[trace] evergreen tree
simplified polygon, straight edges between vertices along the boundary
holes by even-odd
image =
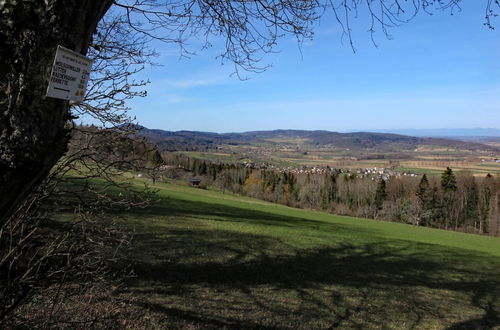
[[[207,173],[207,166],[205,161],[203,161],[200,166],[199,170],[199,174],[202,175],[208,174]]]
[[[427,178],[426,174],[424,174],[419,184],[416,194],[422,206],[423,208],[428,200],[429,194],[429,182]]]
[[[478,205],[479,199],[479,193],[477,184],[475,179],[472,175],[472,181],[465,194],[466,199],[466,203],[464,211],[464,221],[471,223],[476,223],[479,219],[479,209]]]
[[[447,167],[445,171],[443,173],[441,177],[441,185],[444,191],[447,192],[452,191],[456,191],[457,189],[457,185],[455,176],[451,168]]]
[[[158,150],[155,150],[151,158],[151,162],[153,166],[157,167],[163,165],[164,163],[164,161],[161,155]]]
[[[488,232],[489,228],[488,227],[488,218],[490,211],[493,194],[495,190],[495,181],[492,175],[488,173],[483,181],[482,188],[479,195],[479,202],[480,224],[480,232]]]
[[[383,203],[387,197],[386,187],[386,183],[384,179],[380,177],[375,195],[374,201],[376,206],[377,210],[381,210],[383,205]]]
[[[440,227],[444,224],[443,210],[441,196],[438,187],[434,186],[430,191],[428,203],[428,212],[424,214],[424,224],[430,224],[435,226]]]
[[[418,197],[420,209],[418,216],[418,225],[422,225],[425,226],[429,221],[430,211],[431,205],[430,201],[432,192],[430,191],[429,182],[426,175],[424,174],[419,184],[417,189],[416,196]]]
[[[454,174],[451,168],[447,167],[443,173],[441,177],[441,186],[443,190],[443,196],[442,203],[443,209],[444,223],[445,229],[448,229],[449,224],[452,222],[454,213],[455,203],[455,198],[454,193],[457,189],[456,179]],[[457,222],[458,220],[455,215],[455,227],[459,226]]]

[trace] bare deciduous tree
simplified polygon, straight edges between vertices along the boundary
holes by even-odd
[[[94,0],[76,1],[72,0],[24,1],[0,1],[0,207],[0,221],[4,221],[8,214],[13,212],[27,195],[49,172],[51,168],[65,152],[68,140],[67,124],[72,118],[67,101],[45,98],[45,91],[56,46],[60,44],[83,54],[87,53],[98,23],[112,6],[112,14],[120,15],[122,23],[126,23],[135,33],[130,38],[150,38],[178,44],[183,55],[189,56],[192,52],[186,46],[188,40],[194,38],[203,39],[205,48],[212,45],[213,37],[223,40],[224,45],[220,53],[221,60],[233,62],[237,68],[259,72],[267,67],[259,63],[263,53],[274,51],[279,38],[287,34],[295,36],[299,42],[313,36],[313,28],[325,11],[332,10],[337,21],[342,27],[343,33],[352,45],[352,21],[361,9],[368,11],[371,23],[369,30],[373,33],[378,29],[388,36],[390,28],[406,22],[422,11],[429,12],[433,9],[459,11],[461,0],[414,0],[410,1],[390,0],[365,1],[361,0],[300,1],[278,0],[240,1],[174,0],[167,1],[149,0]],[[485,24],[493,29],[492,19],[500,5],[497,1],[485,0]],[[110,19],[108,26],[101,33],[122,42],[119,31]],[[121,102],[104,101],[110,106],[121,106]],[[79,109],[90,109],[84,106]]]

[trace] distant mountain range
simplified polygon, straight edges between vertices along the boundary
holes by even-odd
[[[370,132],[385,133],[389,133],[405,135],[417,137],[451,137],[456,138],[475,137],[500,137],[500,129],[492,128],[472,128],[468,129],[464,128],[458,128],[454,129],[446,128],[439,128],[437,129],[391,129],[371,130],[367,130]]]
[[[333,149],[337,148],[353,150],[363,150],[373,152],[387,152],[410,151],[422,146],[426,146],[486,151],[496,153],[500,152],[498,148],[474,142],[431,137],[419,137],[388,133],[368,132],[342,133],[319,130],[315,131],[299,130],[289,130],[255,131],[239,133],[218,133],[191,131],[166,131],[158,129],[151,129],[140,126],[140,134],[158,146],[160,150],[166,151],[183,150],[196,150],[214,148],[218,145],[252,145],[265,143],[270,144],[287,144],[294,145],[298,144],[314,146],[326,146]]]

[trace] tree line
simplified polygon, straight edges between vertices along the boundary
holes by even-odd
[[[471,232],[494,235],[500,235],[500,176],[488,174],[478,178],[468,171],[455,172],[449,167],[440,176],[400,177],[393,176],[389,178],[360,176],[332,171],[324,174],[305,173],[299,174],[286,171],[278,171],[249,168],[239,164],[227,164],[198,159],[176,154],[165,154],[162,162],[171,166],[168,170],[162,172],[162,176],[177,179],[188,179],[195,176],[201,179],[200,187],[212,187],[272,202],[295,207],[321,210],[337,214],[383,220],[436,228]]]

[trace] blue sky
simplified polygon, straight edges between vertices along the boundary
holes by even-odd
[[[496,19],[497,29],[492,31],[484,26],[484,1],[465,1],[460,13],[438,12],[433,15],[420,14],[411,23],[390,30],[394,40],[388,40],[381,32],[375,35],[378,48],[373,45],[367,31],[370,22],[363,18],[353,21],[355,54],[348,44],[341,45],[340,28],[331,17],[325,17],[317,28],[314,40],[305,42],[300,51],[292,37],[284,37],[277,48],[281,53],[264,55],[263,63],[273,66],[261,74],[247,73],[248,80],[242,81],[231,75],[233,68],[230,64],[221,65],[216,56],[220,50],[214,47],[189,59],[179,59],[179,52],[173,45],[153,44],[161,55],[156,61],[163,66],[145,69],[140,76],[151,81],[146,98],[130,101],[131,115],[136,117],[138,122],[146,127],[170,130],[193,130],[219,132],[234,132],[277,129],[320,129],[336,131],[351,131],[385,129],[428,128],[474,128],[479,127],[500,128],[500,19]]]

